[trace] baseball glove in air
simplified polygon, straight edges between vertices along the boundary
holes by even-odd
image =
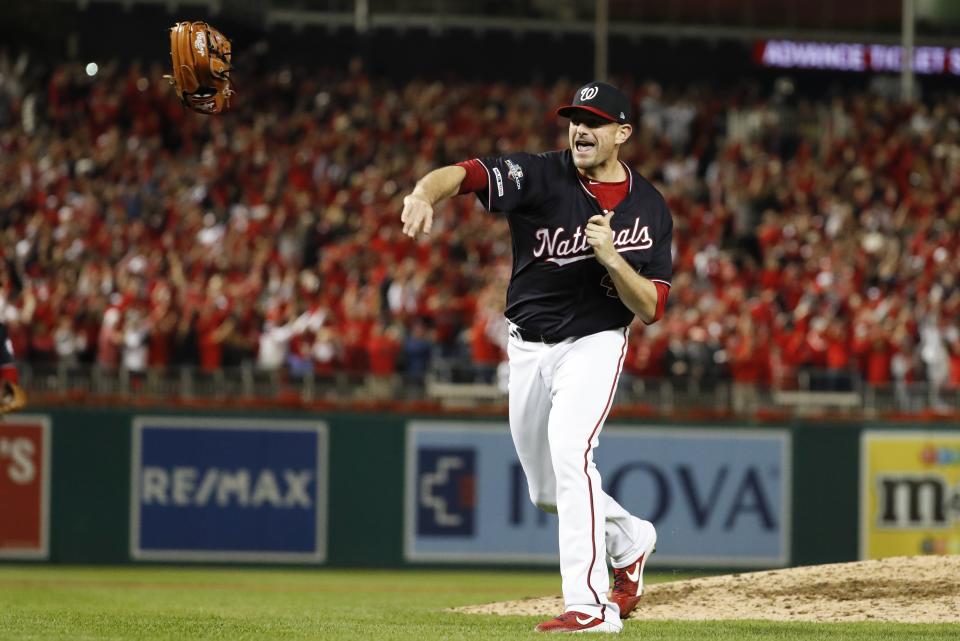
[[[198,113],[207,114],[219,113],[229,106],[230,98],[234,93],[230,81],[231,63],[231,43],[219,31],[203,22],[180,22],[170,29],[170,40],[173,75],[165,76],[176,89],[178,97],[185,106]]]
[[[26,405],[26,395],[22,388],[18,385],[9,381],[0,381],[0,415],[5,414],[23,409]]]

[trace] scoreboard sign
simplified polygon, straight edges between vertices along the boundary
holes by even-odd
[[[49,418],[41,416],[13,415],[5,420],[0,420],[0,558],[11,559],[47,559],[49,554],[50,436]]]

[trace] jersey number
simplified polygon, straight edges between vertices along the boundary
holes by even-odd
[[[606,291],[606,295],[612,298],[619,299],[618,293],[611,277],[608,272],[602,278],[600,284]]]

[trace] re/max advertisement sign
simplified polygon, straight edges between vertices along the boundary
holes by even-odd
[[[606,492],[633,514],[654,522],[658,529],[658,550],[651,563],[675,566],[775,566],[789,563],[790,501],[791,491],[790,438],[787,431],[633,428],[605,426],[595,458]],[[409,561],[530,562],[554,563],[558,557],[557,516],[542,512],[530,503],[524,475],[516,457],[508,429],[502,424],[415,422],[408,424],[405,542],[405,556]]]
[[[327,517],[327,426],[320,422],[245,418],[170,417],[138,417],[134,420],[132,441],[130,542],[132,558],[139,560],[295,562],[319,562],[325,560]]]

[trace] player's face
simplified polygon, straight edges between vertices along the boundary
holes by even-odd
[[[626,127],[584,111],[579,111],[570,116],[569,135],[569,141],[575,166],[582,170],[589,170],[605,164],[612,158],[618,145],[622,143],[626,138],[622,131]]]

